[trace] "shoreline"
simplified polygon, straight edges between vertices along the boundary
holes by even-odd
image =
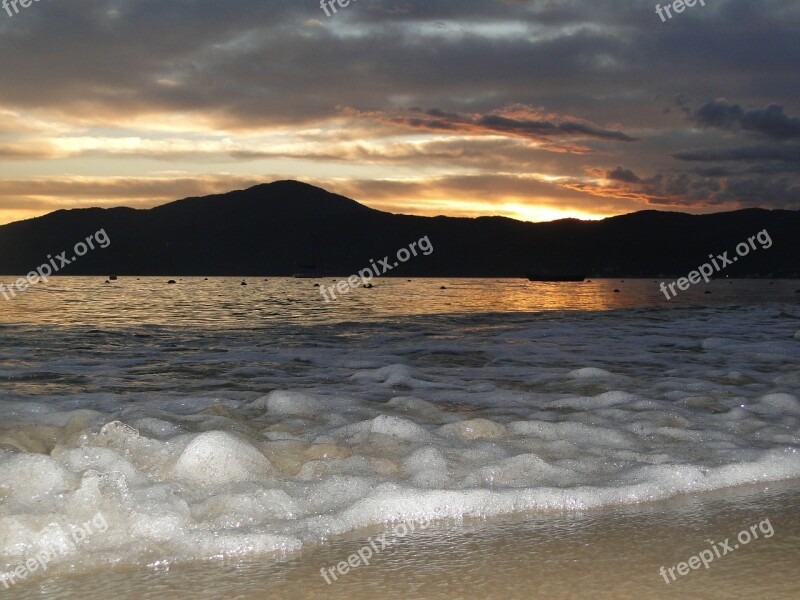
[[[707,597],[793,599],[800,593],[800,579],[796,572],[800,518],[795,509],[800,499],[800,478],[766,484],[741,486],[636,505],[615,506],[574,512],[540,512],[493,518],[433,523],[391,543],[371,557],[369,566],[361,565],[329,584],[320,576],[320,568],[344,562],[383,530],[358,531],[277,561],[274,557],[185,564],[158,568],[118,567],[79,574],[64,573],[15,586],[15,599],[77,597],[89,600],[106,598],[112,593],[117,600],[140,598],[157,591],[160,598],[208,598],[235,597],[248,600],[265,597],[303,600],[318,597],[364,599],[380,594],[401,598],[441,599],[516,598],[703,598]],[[668,584],[659,573],[660,566],[670,567],[727,538],[733,543],[738,533],[768,518],[775,535],[754,541]]]

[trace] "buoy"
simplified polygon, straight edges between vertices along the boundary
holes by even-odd
[[[169,284],[176,284],[176,281],[174,280],[170,280],[166,283]]]
[[[616,293],[620,293],[620,290],[618,289],[614,289],[613,292]]]
[[[117,275],[112,275],[114,274],[110,275],[108,279],[111,281],[116,281],[118,279]]]

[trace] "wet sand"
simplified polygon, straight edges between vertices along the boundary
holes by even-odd
[[[198,599],[325,598],[372,599],[376,597],[439,599],[592,598],[596,599],[687,598],[765,598],[784,600],[800,598],[800,575],[798,568],[800,533],[800,480],[677,497],[665,502],[569,513],[528,514],[461,523],[437,523],[393,542],[370,559],[370,564],[357,567],[328,585],[319,573],[322,566],[334,566],[359,550],[383,530],[360,532],[278,561],[274,558],[149,568],[115,567],[106,571],[78,574],[53,574],[0,591],[8,598],[155,599],[189,598]],[[768,540],[759,529],[759,537],[702,567],[667,584],[659,573],[660,566],[671,567],[711,547],[711,541],[723,552],[721,543],[727,538],[732,549],[740,532],[768,519],[774,534]]]

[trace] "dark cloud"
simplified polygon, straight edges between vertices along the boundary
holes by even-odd
[[[622,168],[622,166],[618,166],[606,174],[606,178],[612,180],[630,183],[637,183],[641,182],[641,178],[635,174],[632,170]]]
[[[796,80],[798,11],[772,0],[760,4],[760,10],[720,12],[726,1],[664,27],[646,0],[624,3],[581,0],[538,2],[440,0],[358,1],[328,20],[315,2],[287,2],[283,0],[127,0],[84,0],[34,5],[16,18],[0,20],[0,49],[5,61],[0,73],[0,102],[91,115],[98,119],[169,112],[203,112],[229,127],[250,127],[261,124],[309,122],[330,118],[337,105],[380,111],[412,104],[441,107],[444,112],[488,112],[517,102],[599,123],[643,124],[651,113],[641,98],[654,95],[718,96],[721,88],[732,96],[773,101],[800,91]]]
[[[768,205],[775,208],[800,209],[800,180],[795,176],[783,174],[778,176],[774,173],[761,173],[755,170],[742,172],[719,168],[711,168],[688,173],[658,174],[650,177],[633,180],[617,177],[608,177],[614,184],[610,186],[572,182],[567,187],[604,198],[629,198],[638,199],[656,207],[684,207],[697,209],[705,207],[732,208],[758,207]]]
[[[477,121],[478,125],[484,126],[493,131],[523,135],[529,135],[535,137],[562,136],[592,137],[603,139],[621,141],[633,141],[637,139],[627,135],[620,131],[607,130],[581,123],[566,121],[555,123],[548,121],[514,120],[497,115],[487,115],[482,117]]]
[[[678,104],[683,107],[688,119],[705,128],[706,148],[675,151],[670,155],[682,163],[705,163],[702,168],[691,167],[691,172],[665,177],[651,189],[642,192],[653,194],[652,198],[668,198],[691,205],[698,201],[709,205],[752,206],[771,206],[785,208],[797,208],[800,188],[800,142],[800,119],[789,116],[782,105],[771,103],[761,108],[744,109],[740,104],[721,100],[709,102],[694,110],[689,109],[687,100],[681,99]],[[685,181],[684,189],[664,188],[664,181]],[[714,182],[717,186],[704,185],[700,182]],[[761,143],[752,144],[753,137]]]
[[[751,132],[777,140],[800,139],[800,118],[791,118],[786,115],[782,106],[774,104],[758,109],[744,110],[737,104],[730,104],[724,101],[714,101],[701,106],[694,115],[694,120],[704,126],[732,130],[740,129],[744,131]]]
[[[436,118],[432,119],[404,116],[395,116],[387,119],[391,122],[434,131],[461,131],[468,134],[495,134],[499,133],[536,140],[543,140],[551,138],[593,138],[603,140],[624,141],[629,142],[637,140],[620,131],[604,129],[591,124],[568,120],[513,118],[500,114],[466,115],[445,112],[439,109],[431,109],[425,113]],[[529,107],[514,107],[524,111]]]
[[[790,163],[800,163],[800,145],[795,144],[791,145],[768,145],[692,151],[678,152],[672,156],[683,161],[700,161],[704,162],[719,161],[742,161],[746,162],[779,161]]]

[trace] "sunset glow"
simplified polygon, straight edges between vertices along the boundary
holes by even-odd
[[[120,3],[108,0],[85,7],[75,3],[35,4],[12,19],[0,20],[0,38],[4,59],[0,83],[0,224],[62,208],[123,205],[144,208],[190,195],[227,191],[274,180],[295,179],[323,186],[377,209],[421,215],[497,215],[536,222],[564,218],[595,219],[650,208],[701,213],[752,206],[797,207],[797,95],[786,91],[797,66],[791,56],[770,50],[769,69],[732,60],[726,47],[746,45],[745,37],[790,26],[798,9],[786,7],[748,16],[744,30],[738,27],[735,15],[715,5],[683,16],[683,26],[661,23],[649,10],[619,9],[587,3],[474,3],[439,9],[413,3],[401,11],[365,2],[328,18],[314,5],[239,2],[226,11],[206,4],[186,14],[177,4]],[[650,44],[687,54],[680,76],[663,64]],[[175,40],[167,24],[178,20],[186,34]],[[707,48],[706,40],[716,36],[718,44]]]

